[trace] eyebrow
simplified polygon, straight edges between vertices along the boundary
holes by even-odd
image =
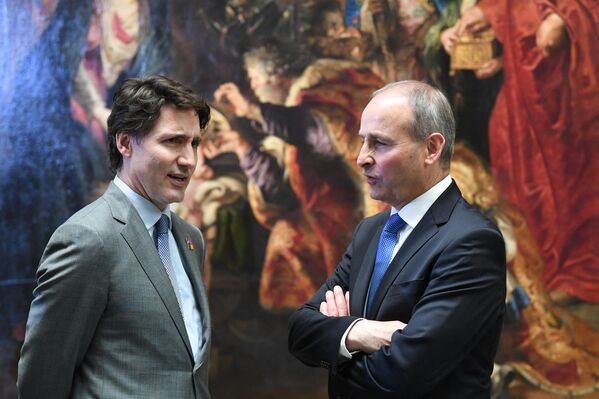
[[[171,137],[186,136],[185,132],[182,130],[166,130],[158,133],[158,137]]]
[[[365,139],[366,137],[376,139],[388,140],[390,138],[386,136],[379,133],[367,132],[364,133],[360,132],[359,131],[359,136]]]

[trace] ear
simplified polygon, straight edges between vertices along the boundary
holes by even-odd
[[[441,133],[437,132],[432,132],[426,140],[426,144],[425,165],[432,165],[438,162],[441,156],[443,150],[445,146],[445,138]]]
[[[118,150],[124,158],[129,158],[132,153],[132,138],[127,134],[122,132],[116,133],[116,145]]]

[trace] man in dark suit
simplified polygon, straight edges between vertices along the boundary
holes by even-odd
[[[466,203],[449,175],[449,168],[454,142],[454,118],[448,101],[440,91],[424,83],[405,81],[391,84],[376,92],[362,114],[360,133],[363,143],[357,162],[362,168],[370,188],[370,195],[391,205],[391,210],[366,218],[357,226],[351,243],[333,273],[311,299],[291,316],[289,324],[289,349],[298,359],[310,366],[321,366],[329,369],[329,396],[335,398],[490,398],[490,377],[502,327],[505,292],[505,251],[503,238],[495,225]]]
[[[169,210],[169,203],[181,201],[196,164],[201,132],[209,121],[211,111],[204,100],[179,83],[162,76],[153,76],[146,79],[127,79],[115,95],[112,111],[108,121],[108,148],[111,167],[116,176],[103,196],[74,215],[55,231],[46,248],[37,273],[38,281],[27,324],[25,339],[19,363],[18,387],[21,398],[208,398],[208,356],[210,348],[210,317],[202,275],[204,256],[204,241],[198,229],[186,223]]]

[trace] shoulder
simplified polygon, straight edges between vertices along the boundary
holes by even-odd
[[[105,216],[106,212],[103,208],[102,201],[97,200],[78,211],[74,214],[55,230],[49,241],[47,250],[54,246],[67,247],[71,246],[81,248],[82,254],[88,253],[95,254],[103,247],[103,233],[114,230],[107,227],[106,218]]]
[[[103,196],[94,201],[78,211],[69,218],[65,222],[59,229],[80,229],[86,231],[91,231],[95,232],[99,235],[115,235],[113,234],[119,230],[115,228],[115,224],[120,224],[114,219],[110,205]]]
[[[71,242],[75,245],[80,246],[90,245],[95,247],[93,252],[96,252],[105,245],[109,247],[116,245],[114,241],[120,237],[120,233],[129,221],[133,207],[129,202],[111,202],[111,199],[105,194],[76,212],[57,228],[51,238],[50,243],[58,241],[61,242]]]
[[[462,198],[456,203],[455,209],[448,221],[449,226],[460,228],[466,232],[480,229],[493,231],[500,235],[501,234],[495,221],[483,213],[476,207],[470,204]]]
[[[376,233],[377,229],[385,224],[389,216],[389,212],[390,211],[386,210],[368,217],[367,217],[360,221],[354,230],[354,239],[365,238],[371,238]]]
[[[493,265],[501,265],[505,266],[505,242],[502,234],[494,221],[482,214],[479,210],[462,199],[456,203],[455,208],[446,224],[439,228],[438,241],[444,249],[445,254],[458,254],[467,258],[476,257],[486,258],[485,262],[479,262],[478,268],[485,267],[494,267]]]

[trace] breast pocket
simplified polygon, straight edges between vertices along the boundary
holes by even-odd
[[[416,280],[397,282],[391,285],[387,293],[388,297],[400,295],[409,296],[416,296],[420,297],[425,290],[427,281],[423,279],[416,279]]]
[[[399,320],[407,322],[411,316],[413,309],[423,294],[427,284],[427,281],[423,279],[416,279],[418,280],[404,281],[395,283],[389,288],[381,306],[379,314],[380,319]]]

